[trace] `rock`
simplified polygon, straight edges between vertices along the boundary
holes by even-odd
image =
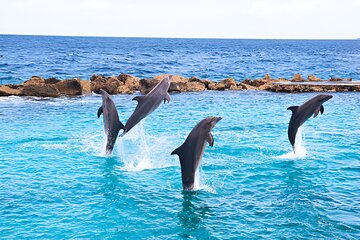
[[[116,93],[128,94],[132,94],[134,91],[128,86],[124,84],[120,85],[119,86],[116,90]]]
[[[138,90],[139,90],[140,84],[140,78],[135,77],[127,74],[120,74],[117,78],[127,86],[131,91]]]
[[[80,82],[82,90],[82,94],[84,95],[88,95],[92,93],[92,91],[90,81],[86,80],[80,80]]]
[[[226,89],[230,89],[233,85],[233,87],[236,86],[237,86],[237,85],[236,81],[232,78],[227,78],[225,79],[220,81],[219,84],[224,84],[224,88]]]
[[[23,85],[16,85],[8,84],[6,85],[1,85],[0,88],[0,96],[9,96],[13,95],[17,96],[21,95]]]
[[[172,91],[181,92],[203,91],[205,90],[205,84],[200,82],[196,79],[192,79],[192,81],[184,77],[176,75],[173,75],[171,79],[169,90],[169,92],[174,92]],[[150,79],[141,79],[140,82],[140,91],[142,94],[146,94],[151,91],[152,88],[155,87],[158,82],[168,76],[171,76],[168,74],[164,74],[166,75],[160,75]]]
[[[294,76],[291,80],[291,82],[303,82],[306,80],[302,78],[300,74],[294,74]]]
[[[45,84],[55,84],[60,82],[61,80],[54,78],[48,78],[46,79],[45,80]]]
[[[211,90],[225,90],[225,84],[220,82],[218,83],[212,83],[208,85],[208,89]]]
[[[117,77],[113,76],[107,77],[105,77],[101,75],[93,75],[90,79],[91,84],[91,88],[95,93],[99,93],[99,90],[102,89],[106,91],[110,94],[119,94],[124,93],[128,94],[134,92],[134,90],[138,90],[140,85],[140,83],[139,85],[140,79],[127,74],[121,74]]]
[[[241,85],[237,85],[235,86],[230,86],[229,90],[235,90],[240,91],[238,90],[243,90],[243,87]]]
[[[245,79],[241,84],[240,82],[240,86],[241,86],[243,90],[254,90],[257,88],[253,86],[249,84],[248,84],[244,81],[246,81]]]
[[[352,81],[352,78],[342,78],[332,77],[328,80],[331,81],[345,81],[349,82]]]
[[[266,80],[270,80],[271,79],[270,74],[266,74],[263,79]]]
[[[41,77],[37,76],[32,76],[31,78],[23,83],[24,86],[31,84],[37,84],[37,85],[41,84],[45,84],[45,79]]]
[[[73,96],[82,95],[82,88],[81,83],[79,79],[70,79],[68,80],[63,80],[56,83],[55,85],[61,95],[69,96]]]
[[[160,81],[157,81],[151,78],[144,78],[146,79],[141,79],[140,82],[140,89],[139,89],[141,94],[146,94],[151,91],[152,88],[156,86],[156,84]]]
[[[56,85],[54,84],[24,84],[23,91],[22,89],[21,95],[29,96],[46,97],[59,97],[60,95],[60,93],[56,87]]]
[[[308,76],[307,80],[310,81],[314,82],[315,81],[320,81],[322,80],[314,75],[308,75]]]
[[[91,84],[92,91],[93,91],[96,93],[100,93],[100,89],[102,89],[110,94],[115,94],[117,93],[117,89],[122,82],[115,77],[114,76],[110,77],[105,77],[101,75],[93,75],[90,80]]]
[[[210,80],[197,78],[198,77],[191,77],[190,79],[189,77],[189,82],[198,82],[204,84],[206,89],[208,89],[208,85],[212,83],[216,83],[215,82]]]

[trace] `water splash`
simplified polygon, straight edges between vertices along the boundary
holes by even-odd
[[[164,135],[158,136],[153,136],[146,133],[143,123],[139,123],[138,125],[134,127],[131,131],[122,137],[118,138],[117,148],[119,157],[124,164],[124,166],[120,167],[119,170],[130,171],[142,171],[147,169],[162,168],[177,165],[177,162],[172,160],[174,159],[170,157],[170,154],[173,149],[175,145],[172,140],[173,137]]]
[[[296,136],[294,149],[295,150],[288,153],[282,155],[277,158],[284,159],[288,159],[303,158],[306,156],[307,152],[305,147],[303,144],[303,127],[301,126],[298,130]]]
[[[194,191],[196,191],[200,190],[212,193],[216,193],[215,189],[214,189],[207,183],[207,179],[205,173],[202,169],[202,166],[201,163],[197,170],[195,174],[194,185]]]

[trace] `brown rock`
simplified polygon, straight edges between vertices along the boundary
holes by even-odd
[[[37,84],[37,85],[41,84],[45,84],[45,79],[41,77],[37,76],[32,76],[31,79],[28,80],[23,83],[24,87],[26,85],[33,84]]]
[[[100,75],[93,75],[90,79],[92,91],[96,92],[94,93],[99,93],[100,89],[102,89],[110,94],[114,94],[118,93],[117,90],[119,86],[125,84],[122,82],[117,78],[113,76],[109,77],[105,77]]]
[[[233,90],[243,90],[243,87],[240,85],[235,85],[237,86],[232,86],[228,89]]]
[[[128,94],[132,94],[134,92],[133,90],[129,88],[130,87],[124,84],[120,85],[116,90],[116,93]]]
[[[83,95],[87,95],[91,94],[92,90],[91,91],[91,86],[90,81],[86,80],[80,80],[81,87],[82,89],[82,93]]]
[[[223,84],[224,84],[225,89],[230,89],[232,85],[233,86],[237,86],[237,85],[236,81],[232,78],[227,78],[223,80],[222,80],[218,83]]]
[[[208,89],[208,85],[212,83],[216,83],[215,82],[207,79],[202,79],[195,77],[191,77],[190,79],[189,77],[189,82],[198,82],[204,84],[206,89]]]
[[[291,78],[291,82],[303,82],[306,80],[302,78],[300,74],[294,74],[294,76],[292,80]]]
[[[328,80],[331,81],[348,81],[346,82],[352,81],[352,78],[342,78],[332,77]]]
[[[73,96],[82,95],[82,88],[81,83],[79,79],[68,79],[70,80],[65,80],[59,81],[55,84],[54,84],[58,90],[61,96],[62,95],[69,96]],[[47,83],[46,85],[48,85]]]
[[[9,96],[13,95],[17,96],[21,95],[23,85],[16,85],[8,84],[6,85],[1,85],[0,88],[0,96]]]
[[[211,90],[225,90],[225,84],[220,82],[218,83],[212,83],[208,85],[208,89]]]
[[[55,84],[61,81],[61,80],[54,78],[48,78],[44,80],[45,84]]]
[[[270,80],[271,79],[270,74],[266,74],[263,79],[266,80]]]
[[[140,82],[140,87],[139,89],[141,94],[146,94],[151,91],[152,88],[155,87],[158,82],[159,81],[156,81],[151,78],[144,78],[146,79],[141,79]]]
[[[22,89],[21,95],[29,96],[46,97],[59,97],[60,95],[60,93],[56,87],[55,84],[24,84],[23,91]]]
[[[314,75],[308,75],[308,76],[307,80],[310,81],[320,81],[322,80]]]
[[[140,84],[140,78],[135,77],[127,74],[120,74],[117,78],[127,86],[131,91],[135,90],[139,90]]]

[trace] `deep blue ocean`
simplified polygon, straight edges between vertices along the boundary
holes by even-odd
[[[11,83],[20,83],[34,75],[46,77],[68,78],[79,77],[88,80],[92,74],[115,75],[126,73],[142,78],[168,73],[182,75],[186,77],[194,76],[216,80],[232,77],[239,81],[248,78],[259,78],[268,73],[275,78],[281,77],[290,78],[296,73],[300,73],[305,77],[310,74],[314,74],[324,79],[332,77],[345,77],[360,81],[360,40],[255,40],[223,39],[171,39],[149,38],[72,37],[38,36],[0,35],[0,60],[0,84]]]
[[[317,93],[290,94],[255,91],[204,91],[206,92],[172,94],[170,104],[164,104],[123,137],[118,139],[112,156],[104,155],[103,121],[95,116],[102,102],[101,95],[66,98],[0,97],[0,239],[253,239],[360,239],[360,92],[331,93],[334,97],[324,104],[324,114],[308,120],[300,131],[298,145],[300,151],[295,155],[287,138],[287,129],[291,112],[286,110],[289,106],[301,104]],[[169,73],[218,79],[230,76],[240,79],[247,77],[262,77],[266,72],[275,77],[291,77],[293,73],[314,74],[326,78],[333,76],[360,78],[360,54],[359,41],[234,40],[94,38],[62,37],[0,36],[0,77],[4,83],[19,83],[33,75],[64,78],[77,76],[87,78],[92,74],[116,75],[122,72],[141,77],[148,77],[162,73]],[[182,192],[180,163],[177,156],[169,154],[182,143],[195,124],[206,116],[219,116],[223,118],[213,129],[214,147],[206,147],[199,176],[200,187],[196,191]],[[130,100],[137,94],[113,96],[121,120],[125,123],[136,106],[136,102]]]

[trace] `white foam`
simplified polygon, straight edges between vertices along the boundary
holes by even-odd
[[[303,158],[306,156],[307,152],[305,147],[303,144],[303,127],[301,126],[298,130],[296,136],[294,148],[294,150],[288,153],[282,155],[277,158],[284,159],[290,159]]]
[[[147,169],[162,168],[173,166],[177,165],[179,163],[173,159],[170,154],[174,147],[171,140],[174,136],[160,135],[162,136],[153,136],[145,132],[143,123],[140,123],[136,126],[129,132],[122,137],[118,137],[117,147],[117,151],[121,161],[124,163],[124,166],[118,168],[121,170],[128,171],[142,171]]]
[[[194,191],[198,191],[200,190],[212,193],[216,193],[215,189],[214,189],[209,185],[208,185],[206,181],[206,177],[204,171],[202,170],[202,166],[201,163],[197,170],[195,174],[194,185]]]

